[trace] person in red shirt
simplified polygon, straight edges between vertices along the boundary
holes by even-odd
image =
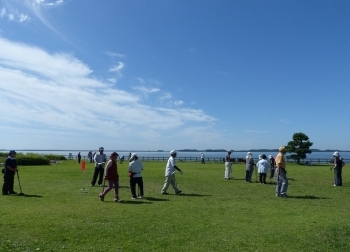
[[[104,198],[107,193],[114,188],[115,190],[115,196],[114,201],[117,202],[121,202],[121,200],[119,197],[119,177],[117,167],[117,163],[118,153],[114,152],[110,154],[110,159],[105,167],[105,175],[104,179],[108,181],[108,186],[103,192],[99,194],[101,201],[104,201]]]

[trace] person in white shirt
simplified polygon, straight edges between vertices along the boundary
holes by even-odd
[[[205,164],[205,157],[202,151],[201,153],[201,164]]]
[[[177,167],[176,164],[175,159],[177,155],[177,153],[175,150],[171,150],[173,151],[170,151],[170,155],[171,155],[168,160],[165,171],[165,175],[166,179],[163,187],[161,191],[162,194],[168,194],[167,191],[167,190],[170,184],[172,186],[175,193],[176,194],[180,194],[182,191],[177,188],[176,184],[175,175],[175,171],[177,170],[182,174],[183,174],[182,170]]]
[[[265,159],[267,158],[265,154],[261,155],[259,155],[259,160],[256,165],[258,170],[259,176],[259,182],[265,184],[266,184],[266,177],[269,170],[270,165],[268,161]]]
[[[231,148],[230,150],[227,150],[227,155],[225,157],[225,173],[224,178],[229,180],[232,179],[233,179],[232,176],[232,164],[231,160],[232,161],[230,156],[232,152]]]
[[[99,148],[99,153],[94,154],[95,169],[92,181],[91,182],[90,186],[94,186],[98,177],[99,177],[98,181],[98,185],[101,186],[102,186],[103,177],[104,173],[104,169],[106,161],[106,156],[104,153],[104,148],[102,147]]]
[[[132,153],[129,161],[130,161],[128,169],[130,180],[130,187],[131,189],[132,199],[136,199],[136,183],[138,186],[139,190],[138,197],[142,199],[144,195],[143,181],[142,176],[143,165],[138,157],[136,153]]]

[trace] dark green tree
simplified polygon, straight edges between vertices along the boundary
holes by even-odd
[[[309,137],[305,134],[301,132],[297,133],[293,133],[293,140],[288,142],[286,149],[288,153],[294,153],[289,156],[292,159],[296,160],[298,164],[300,164],[300,160],[306,158],[306,154],[310,154],[313,152],[309,149],[313,144],[313,143],[309,141]]]

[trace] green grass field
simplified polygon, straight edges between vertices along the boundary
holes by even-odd
[[[270,184],[264,185],[257,183],[248,184],[244,182],[245,171],[244,164],[233,164],[233,181],[224,180],[224,163],[208,163],[204,165],[193,162],[177,162],[178,166],[184,171],[184,175],[177,174],[178,188],[183,191],[183,195],[174,195],[171,189],[168,196],[160,194],[164,179],[165,162],[145,162],[143,176],[145,187],[145,199],[132,200],[127,177],[127,162],[118,165],[120,177],[120,196],[123,201],[119,203],[113,202],[113,191],[106,195],[104,203],[99,200],[100,187],[89,187],[93,171],[93,164],[87,164],[85,179],[79,165],[74,159],[49,166],[19,167],[20,182],[25,196],[1,196],[0,201],[0,231],[0,251],[350,251],[349,197],[350,173],[345,165],[343,173],[343,187],[333,187],[333,173],[329,170],[329,166],[299,166],[291,163],[287,168],[290,185],[288,190],[289,198],[276,198],[274,181]],[[79,193],[82,187],[87,187],[88,193]],[[17,178],[15,184],[15,191],[19,192]]]

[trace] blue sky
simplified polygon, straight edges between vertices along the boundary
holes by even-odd
[[[253,0],[240,1],[228,0],[102,0],[0,0],[0,114],[1,148],[8,149],[38,148],[43,149],[96,149],[100,146],[110,149],[126,150],[216,149],[221,148],[239,150],[258,148],[277,148],[291,140],[293,133],[304,132],[314,144],[312,148],[349,150],[350,122],[346,112],[350,105],[350,1],[295,0],[291,1]]]

